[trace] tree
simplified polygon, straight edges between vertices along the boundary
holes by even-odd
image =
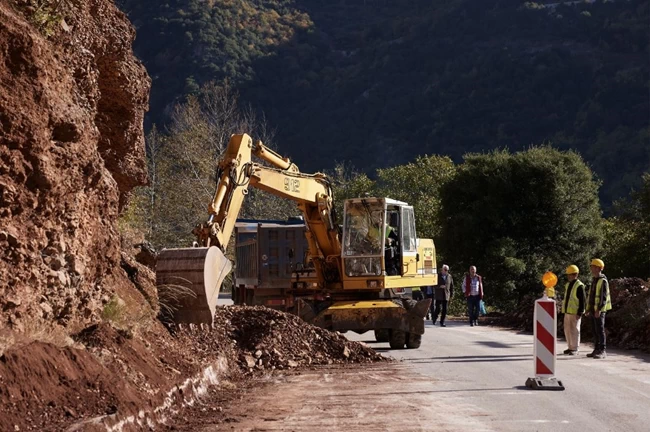
[[[207,208],[214,195],[216,184],[216,168],[230,137],[234,133],[247,133],[272,147],[273,132],[264,118],[255,115],[251,109],[241,109],[238,104],[238,95],[228,85],[220,86],[211,83],[201,88],[198,95],[188,97],[186,102],[176,106],[167,135],[162,135],[154,128],[146,139],[150,185],[140,189],[134,196],[128,213],[130,223],[143,229],[148,240],[158,247],[180,247],[189,245],[193,239],[191,232],[193,227],[207,217]],[[245,202],[240,216],[258,218],[285,218],[296,213],[294,204],[259,191],[251,190]]]
[[[440,197],[440,188],[455,175],[455,167],[452,160],[445,156],[425,156],[417,157],[415,161],[403,165],[377,170],[377,195],[389,197],[406,202],[414,207],[417,226],[417,233],[419,237],[437,239],[440,233],[438,222],[438,216],[441,204]]]
[[[603,257],[606,264],[606,273],[610,278],[619,277],[639,277],[645,279],[650,278],[650,171],[642,175],[642,186],[639,190],[634,192],[629,200],[617,202],[615,206],[616,215],[607,219],[605,225],[605,241]]]
[[[571,152],[562,152],[549,147],[538,147],[514,154],[507,151],[497,151],[487,154],[467,154],[454,177],[441,187],[441,228],[440,245],[451,263],[462,269],[476,264],[486,283],[486,297],[493,305],[505,308],[513,306],[524,294],[541,291],[540,278],[547,269],[560,273],[569,264],[574,263],[585,268],[602,243],[602,221],[597,192],[599,185],[589,168],[578,154]]]
[[[349,164],[343,163],[337,163],[333,169],[326,172],[332,183],[333,194],[335,213],[341,216],[343,215],[343,204],[346,199],[362,197],[367,194],[371,196],[376,195],[375,190],[375,182],[368,178],[366,174],[358,172],[354,167]],[[340,220],[337,222],[341,223],[344,221]]]

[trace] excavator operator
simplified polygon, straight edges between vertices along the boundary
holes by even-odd
[[[400,275],[398,264],[399,260],[399,253],[400,249],[398,243],[399,237],[395,228],[386,223],[386,241],[384,253],[386,272],[387,275]]]

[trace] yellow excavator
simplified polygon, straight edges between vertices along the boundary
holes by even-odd
[[[342,226],[338,225],[330,182],[326,174],[302,174],[295,164],[245,134],[232,136],[225,152],[218,165],[218,187],[209,208],[209,220],[194,229],[198,247],[177,249],[164,249],[158,256],[156,270],[158,286],[184,285],[195,294],[181,299],[173,318],[178,323],[211,323],[214,316],[219,289],[233,265],[224,254],[249,187],[253,187],[296,202],[305,222],[308,256],[304,264],[293,270],[291,291],[294,299],[292,312],[314,325],[341,332],[352,331],[359,333],[373,330],[378,341],[389,342],[392,349],[419,348],[424,330],[424,318],[431,302],[430,298],[416,302],[397,293],[395,289],[438,284],[435,249],[432,239],[417,239],[413,206],[388,198],[358,198],[345,200]],[[267,165],[254,162],[253,155],[264,161]],[[292,254],[292,250],[280,252]]]

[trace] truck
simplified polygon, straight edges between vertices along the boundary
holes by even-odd
[[[217,166],[217,189],[208,207],[208,219],[192,231],[200,247],[192,248],[166,249],[160,252],[155,266],[158,288],[174,284],[186,286],[193,294],[182,299],[172,319],[179,323],[212,323],[219,291],[224,279],[232,269],[232,264],[225,254],[244,200],[252,187],[295,202],[303,218],[305,226],[303,233],[307,246],[307,253],[301,268],[296,268],[286,289],[291,293],[293,304],[289,310],[309,323],[331,330],[363,333],[373,330],[378,340],[387,340],[393,349],[420,347],[425,318],[431,299],[416,301],[403,298],[395,290],[416,286],[437,285],[435,246],[432,239],[417,238],[414,209],[407,203],[387,197],[361,197],[344,200],[341,226],[333,201],[334,197],[331,180],[323,173],[305,174],[292,162],[245,134],[231,136],[227,147]],[[262,162],[254,162],[253,155]]]
[[[291,287],[295,272],[303,268],[307,258],[308,246],[304,234],[306,227],[301,217],[295,217],[285,221],[277,220],[263,220],[239,219],[235,226],[235,274],[232,293],[233,302],[237,305],[261,305],[284,311],[291,311],[294,304],[294,298],[291,292]]]

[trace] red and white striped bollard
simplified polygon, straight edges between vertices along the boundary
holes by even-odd
[[[557,313],[555,300],[548,298],[545,293],[542,298],[535,301],[534,314],[534,366],[535,378],[529,378],[526,382],[526,387],[534,389],[555,390],[564,390],[563,384],[555,376],[556,356],[557,334]]]

